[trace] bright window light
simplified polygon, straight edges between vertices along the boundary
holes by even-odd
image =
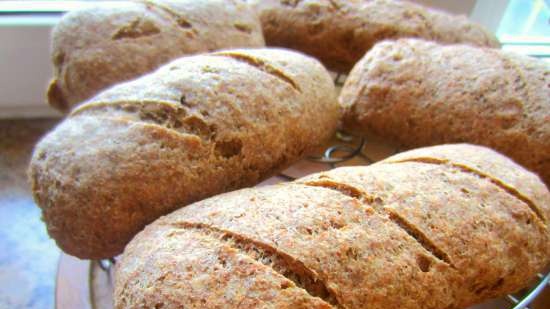
[[[503,49],[522,53],[541,58],[550,62],[550,0],[533,0],[529,1],[523,0],[510,0],[497,32],[499,39],[503,45]]]

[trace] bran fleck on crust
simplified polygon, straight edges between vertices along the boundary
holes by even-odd
[[[112,85],[136,78],[157,68],[164,63],[187,54],[193,54],[227,48],[250,47],[264,47],[264,42],[260,22],[251,9],[243,1],[224,1],[218,0],[196,1],[153,0],[125,2],[112,6],[99,5],[89,8],[70,12],[63,17],[53,30],[51,55],[54,68],[54,75],[48,90],[48,100],[50,105],[66,113],[74,106]]]
[[[115,309],[140,308],[159,300],[155,291],[172,291],[160,300],[162,308],[179,308],[198,303],[218,304],[217,308],[236,308],[232,303],[222,304],[219,299],[231,301],[234,294],[245,305],[238,308],[291,308],[297,297],[278,298],[286,288],[273,285],[253,286],[249,283],[264,279],[264,268],[257,274],[256,266],[243,266],[243,270],[227,275],[219,266],[194,262],[195,253],[208,249],[210,245],[200,244],[203,238],[212,237],[293,282],[292,288],[300,289],[309,300],[330,308],[398,308],[411,309],[461,308],[518,290],[528,284],[534,275],[550,262],[550,232],[546,221],[540,219],[524,201],[511,195],[498,184],[469,171],[455,167],[462,162],[447,154],[456,151],[475,151],[481,155],[469,158],[467,162],[486,175],[492,175],[492,167],[499,166],[511,171],[491,176],[505,183],[531,179],[536,176],[488,148],[470,145],[446,145],[411,151],[369,166],[346,167],[307,176],[291,183],[236,191],[212,197],[176,211],[155,221],[129,243],[116,267],[115,282]],[[400,160],[406,157],[416,157],[420,153],[450,160],[444,164]],[[173,235],[190,234],[196,239],[193,249],[182,248]],[[541,206],[546,214],[550,208],[550,193],[539,180]],[[187,287],[193,278],[204,278],[204,282],[219,282],[219,288],[209,290],[202,283],[193,289]],[[263,300],[266,293],[278,297],[272,304]],[[225,251],[218,248],[211,253],[213,260]],[[521,188],[515,188],[524,196],[530,195]],[[171,278],[168,283],[153,278]]]
[[[353,66],[374,45],[381,40],[409,37],[421,38],[447,44],[462,43],[478,46],[500,47],[497,38],[481,26],[468,20],[465,16],[458,16],[425,7],[406,1],[376,0],[369,1],[361,0],[344,1],[336,0],[255,0],[250,3],[260,16],[267,46],[280,46],[299,50],[319,58],[329,69],[341,72],[349,72]]]
[[[178,59],[137,80],[118,85],[98,95],[77,108],[56,128],[41,140],[36,147],[30,165],[30,177],[34,196],[41,209],[50,234],[65,252],[83,258],[105,258],[119,254],[130,239],[149,222],[175,209],[215,194],[255,184],[295,161],[308,151],[329,139],[334,133],[341,115],[333,82],[324,67],[314,59],[295,52],[277,49],[233,50]]]
[[[343,87],[339,101],[347,107],[344,123],[347,128],[360,134],[375,134],[408,147],[414,147],[446,143],[464,142],[488,146],[507,155],[520,164],[537,173],[547,185],[550,181],[550,66],[543,61],[498,50],[461,45],[445,46],[416,39],[404,39],[393,42],[383,42],[378,44],[357,64]]]

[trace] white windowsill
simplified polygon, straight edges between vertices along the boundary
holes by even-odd
[[[49,116],[60,115],[46,104],[45,93],[48,82],[52,75],[52,70],[50,62],[49,49],[50,44],[49,39],[51,28],[54,23],[36,23],[23,26],[16,24],[0,26],[0,40],[2,44],[0,48],[0,82],[0,118]],[[4,19],[0,15],[0,20]]]
[[[50,57],[50,33],[52,28],[61,17],[62,12],[98,4],[88,1],[0,1],[0,57],[0,118],[51,117],[58,117],[62,115],[46,103],[45,95],[49,80],[52,75],[52,67]],[[104,1],[102,5],[118,6],[122,2],[110,1]]]

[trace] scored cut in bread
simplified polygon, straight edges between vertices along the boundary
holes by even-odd
[[[52,48],[51,55],[54,68],[54,76],[50,84],[47,96],[50,105],[65,112],[101,91],[120,82],[131,80],[156,69],[161,65],[184,55],[208,52],[221,49],[245,47],[255,48],[264,46],[264,41],[259,20],[252,10],[242,0],[138,0],[136,1],[122,1],[116,4],[99,4],[84,9],[72,11],[63,16],[52,32]]]
[[[341,104],[345,106],[344,126],[357,134],[373,134],[407,147],[415,147],[447,143],[463,142],[484,145],[503,153],[534,172],[539,174],[546,184],[550,184],[550,86],[550,65],[544,61],[510,52],[464,45],[442,45],[417,39],[404,39],[379,43],[354,67],[343,87],[339,99]]]
[[[411,37],[435,41],[444,44],[464,43],[476,46],[500,47],[497,37],[482,26],[469,20],[464,16],[459,16],[406,1],[388,0],[253,0],[249,3],[259,14],[267,46],[277,46],[295,49],[318,58],[329,69],[346,74],[364,54],[378,42],[388,39],[395,39]]]

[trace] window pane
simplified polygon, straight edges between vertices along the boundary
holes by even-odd
[[[538,37],[543,38],[550,39],[550,13],[549,4],[550,0],[511,0],[500,25],[497,35],[504,41],[508,40],[534,38]]]

